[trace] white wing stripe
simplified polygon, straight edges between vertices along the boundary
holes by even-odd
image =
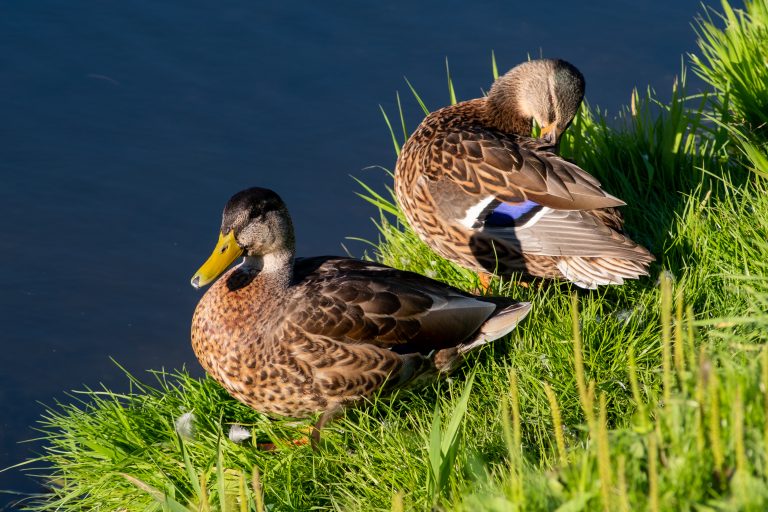
[[[553,211],[550,207],[543,207],[540,211],[536,212],[526,223],[514,229],[524,229],[528,228],[532,226],[537,222],[545,215]]]
[[[468,228],[472,228],[475,224],[480,214],[495,198],[495,197],[491,195],[484,198],[477,203],[466,210],[465,217],[459,220],[459,223]]]

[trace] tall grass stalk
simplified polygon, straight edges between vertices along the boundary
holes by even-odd
[[[543,383],[544,390],[548,400],[551,412],[553,427],[553,431],[556,443],[558,459],[560,464],[564,467],[567,463],[567,453],[560,410],[555,393],[552,388],[548,383]]]
[[[662,340],[662,373],[663,377],[662,381],[663,395],[664,403],[669,403],[673,389],[672,372],[671,331],[671,317],[672,299],[671,280],[667,274],[663,273],[661,276],[661,326],[662,330],[661,334]]]
[[[601,393],[599,403],[599,417],[596,426],[596,441],[598,464],[598,470],[600,477],[600,486],[603,504],[603,509],[608,512],[613,511],[611,497],[613,489],[612,472],[608,434],[607,417],[607,402],[605,394]]]
[[[574,364],[576,380],[579,395],[579,399],[585,417],[591,429],[594,424],[593,390],[592,392],[587,385],[583,360],[582,349],[581,327],[579,323],[578,304],[577,295],[571,294],[571,318],[574,360]]]

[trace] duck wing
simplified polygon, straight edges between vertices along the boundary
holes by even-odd
[[[557,210],[541,206],[534,207],[526,214],[505,222],[499,212],[506,211],[503,204],[490,215],[500,219],[498,225],[488,221],[480,230],[475,232],[475,237],[498,241],[514,247],[521,252],[528,254],[548,256],[612,258],[629,259],[647,263],[654,260],[653,256],[645,249],[623,234],[608,226],[590,212],[580,211]]]
[[[452,129],[439,134],[431,144],[430,164],[425,174],[426,178],[433,181],[449,180],[459,186],[464,192],[481,200],[489,196],[501,201],[514,202],[528,199],[548,208],[570,210],[585,210],[621,206],[624,202],[602,190],[600,182],[578,166],[556,155],[551,145],[535,139],[508,134],[491,129],[475,126]]]
[[[344,258],[321,257],[297,260],[294,267],[294,294],[286,305],[288,309],[283,323],[281,337],[292,340],[289,345],[299,373],[312,375],[317,388],[332,403],[346,403],[370,395],[382,386],[398,387],[406,385],[426,374],[451,370],[465,352],[478,345],[507,334],[527,313],[531,305],[511,301],[505,298],[477,298],[423,276],[374,263]]]
[[[613,207],[623,205],[622,201],[604,191],[596,179],[577,166],[552,152],[552,146],[541,141],[472,126],[467,128],[456,128],[436,138],[433,144],[433,164],[439,160],[421,179],[443,215],[472,230],[472,242],[479,247],[504,246],[509,253],[547,256],[600,257],[626,258],[647,262],[654,260],[650,253],[620,232],[620,216]]]
[[[376,263],[337,257],[297,259],[294,268],[295,291],[291,301],[287,304],[286,321],[310,336],[340,341],[351,344],[366,344],[388,349],[401,354],[418,352],[424,354],[444,348],[458,346],[472,339],[484,323],[500,308],[514,302],[507,299],[476,297],[415,273],[395,269]]]

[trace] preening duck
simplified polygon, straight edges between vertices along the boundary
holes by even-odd
[[[382,390],[389,390],[452,371],[471,349],[506,335],[527,315],[531,305],[499,297],[477,297],[415,273],[401,271],[376,263],[340,257],[294,258],[295,247],[293,226],[286,205],[275,192],[262,188],[251,188],[234,195],[225,205],[218,243],[209,259],[192,278],[192,285],[198,288],[214,283],[200,300],[193,315],[191,338],[195,354],[206,371],[240,401],[263,413],[299,418],[323,412],[312,437],[316,441],[321,427],[345,407],[356,403]],[[215,279],[243,254],[243,262]]]
[[[398,200],[410,224],[422,240],[443,257],[472,270],[506,276],[518,272],[538,277],[566,279],[583,288],[595,288],[599,285],[622,284],[625,279],[646,276],[654,255],[624,234],[622,218],[616,207],[626,204],[602,189],[600,183],[585,171],[556,154],[558,139],[573,119],[583,99],[585,84],[582,74],[572,65],[562,60],[542,59],[520,64],[496,80],[487,96],[443,108],[428,115],[405,144],[396,165],[395,187]],[[533,119],[542,127],[540,139],[530,138]]]

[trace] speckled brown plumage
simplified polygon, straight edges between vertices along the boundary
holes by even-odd
[[[293,260],[293,232],[286,209],[275,193],[264,189],[248,189],[251,199],[228,204],[222,229],[224,235],[230,233],[247,254],[243,263],[221,276],[202,297],[194,313],[191,336],[193,348],[202,366],[237,399],[263,413],[302,418],[317,412],[332,414],[381,390],[407,385],[418,379],[451,371],[469,349],[507,334],[527,313],[530,306],[504,298],[476,297],[414,273],[396,270],[382,265],[347,258],[323,257]],[[192,280],[199,284],[202,270]]]
[[[421,239],[442,256],[470,269],[506,275],[516,272],[547,278],[566,278],[583,287],[592,288],[599,284],[620,283],[625,279],[645,275],[654,256],[623,234],[623,221],[616,207],[625,203],[603,190],[598,181],[576,165],[555,154],[557,138],[570,123],[583,97],[583,79],[576,69],[564,62],[544,60],[527,63],[514,69],[494,83],[489,96],[446,107],[428,115],[405,144],[396,165],[395,188],[399,202],[409,222]],[[550,130],[545,139],[529,138],[534,118]]]

